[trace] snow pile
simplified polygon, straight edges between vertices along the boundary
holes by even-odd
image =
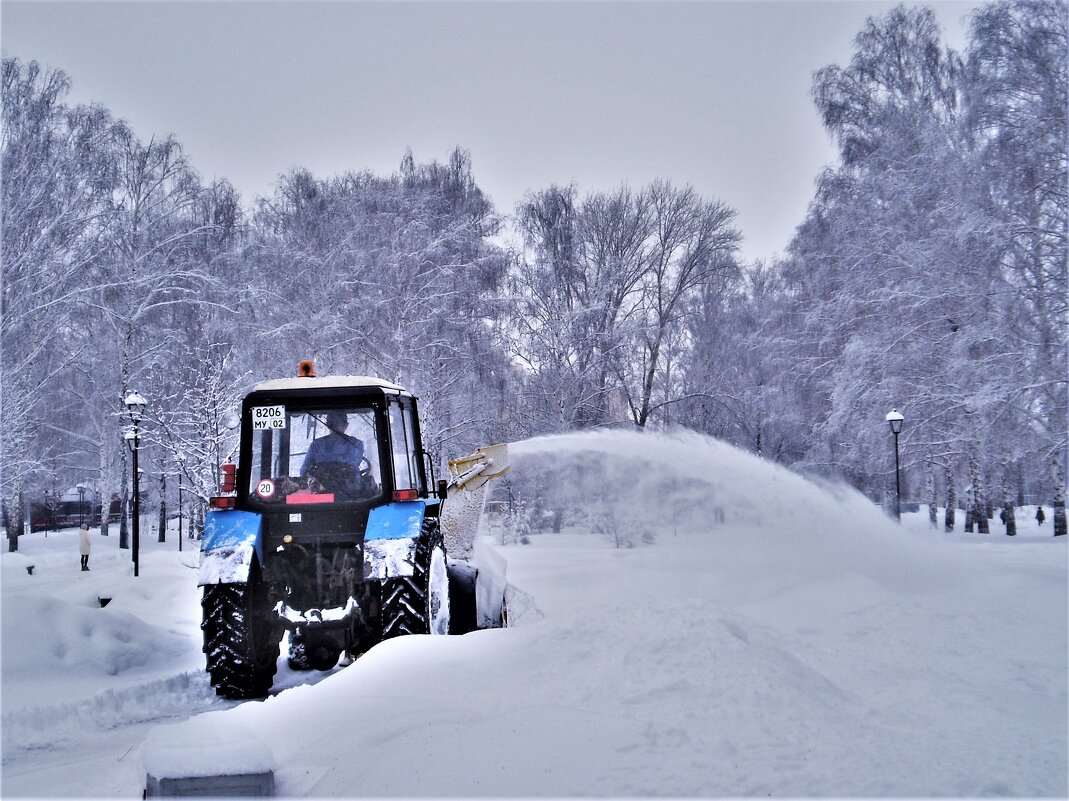
[[[24,555],[17,552],[4,552],[0,557],[0,571],[4,581],[16,581],[21,580],[22,575],[31,575],[35,565],[34,560]]]
[[[54,674],[66,671],[100,673],[113,676],[156,661],[177,658],[188,646],[187,638],[166,631],[110,606],[101,609],[95,595],[91,600],[92,606],[71,603],[52,598],[28,594],[5,601],[3,613],[4,673],[7,678],[23,674]],[[32,632],[49,632],[47,637],[26,636]]]
[[[158,727],[151,731],[141,748],[140,757],[143,772],[158,779],[260,773],[275,769],[275,757],[271,749],[250,730],[233,722],[226,716],[219,713],[209,713],[180,723]]]

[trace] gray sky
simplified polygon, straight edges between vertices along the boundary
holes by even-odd
[[[824,65],[849,61],[853,39],[867,17],[892,9],[893,2],[632,2],[628,3],[82,2],[71,3],[3,1],[0,7],[0,42],[6,55],[63,69],[72,78],[74,102],[99,102],[130,123],[141,138],[173,132],[205,179],[228,178],[249,205],[255,195],[269,193],[280,174],[300,165],[322,178],[354,168],[393,173],[408,146],[417,160],[444,159],[457,144],[470,150],[477,180],[501,211],[511,213],[527,191],[575,181],[581,192],[666,178],[736,207],[747,260],[781,253],[805,213],[819,170],[834,162],[835,152],[810,100],[811,75]],[[949,43],[960,50],[966,44],[965,18],[975,2],[932,2]]]

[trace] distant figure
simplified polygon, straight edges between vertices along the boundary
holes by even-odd
[[[81,571],[89,571],[88,565],[91,546],[88,524],[82,523],[80,527],[79,536],[79,543],[81,558]]]
[[[1045,520],[1045,515],[1042,509],[1042,507],[1037,505],[1037,508],[1035,518],[1038,523],[1041,527]]]

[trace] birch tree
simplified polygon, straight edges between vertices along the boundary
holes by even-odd
[[[69,320],[88,292],[87,265],[98,251],[104,204],[111,178],[105,156],[117,128],[103,108],[65,106],[64,102],[70,83],[63,73],[3,58],[3,123],[0,136],[3,163],[2,230],[2,279],[0,289],[0,371],[3,375],[0,402],[0,493],[6,500],[19,495],[31,475],[44,467],[50,456],[48,445],[41,438],[46,403],[57,377],[81,356],[80,343],[72,340]]]

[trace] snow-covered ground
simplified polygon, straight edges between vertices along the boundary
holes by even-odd
[[[1067,796],[1067,540],[1022,514],[1016,539],[1005,538],[997,519],[987,535],[932,532],[925,514],[907,515],[899,527],[850,490],[820,486],[715,441],[692,435],[643,435],[615,432],[533,440],[512,446],[515,479],[546,476],[548,499],[589,495],[590,515],[501,550],[509,561],[511,628],[456,637],[406,637],[380,644],[350,666],[323,674],[294,674],[281,661],[276,694],[262,702],[217,701],[202,671],[195,551],[143,537],[141,577],[134,579],[117,537],[95,538],[90,573],[79,572],[76,531],[27,535],[17,555],[4,554],[2,580],[3,796],[135,797],[143,788],[146,758],[187,765],[192,776],[251,759],[274,766],[278,794],[290,796]],[[585,530],[605,522],[640,534],[631,548]],[[255,737],[263,748],[233,750],[228,740]]]

